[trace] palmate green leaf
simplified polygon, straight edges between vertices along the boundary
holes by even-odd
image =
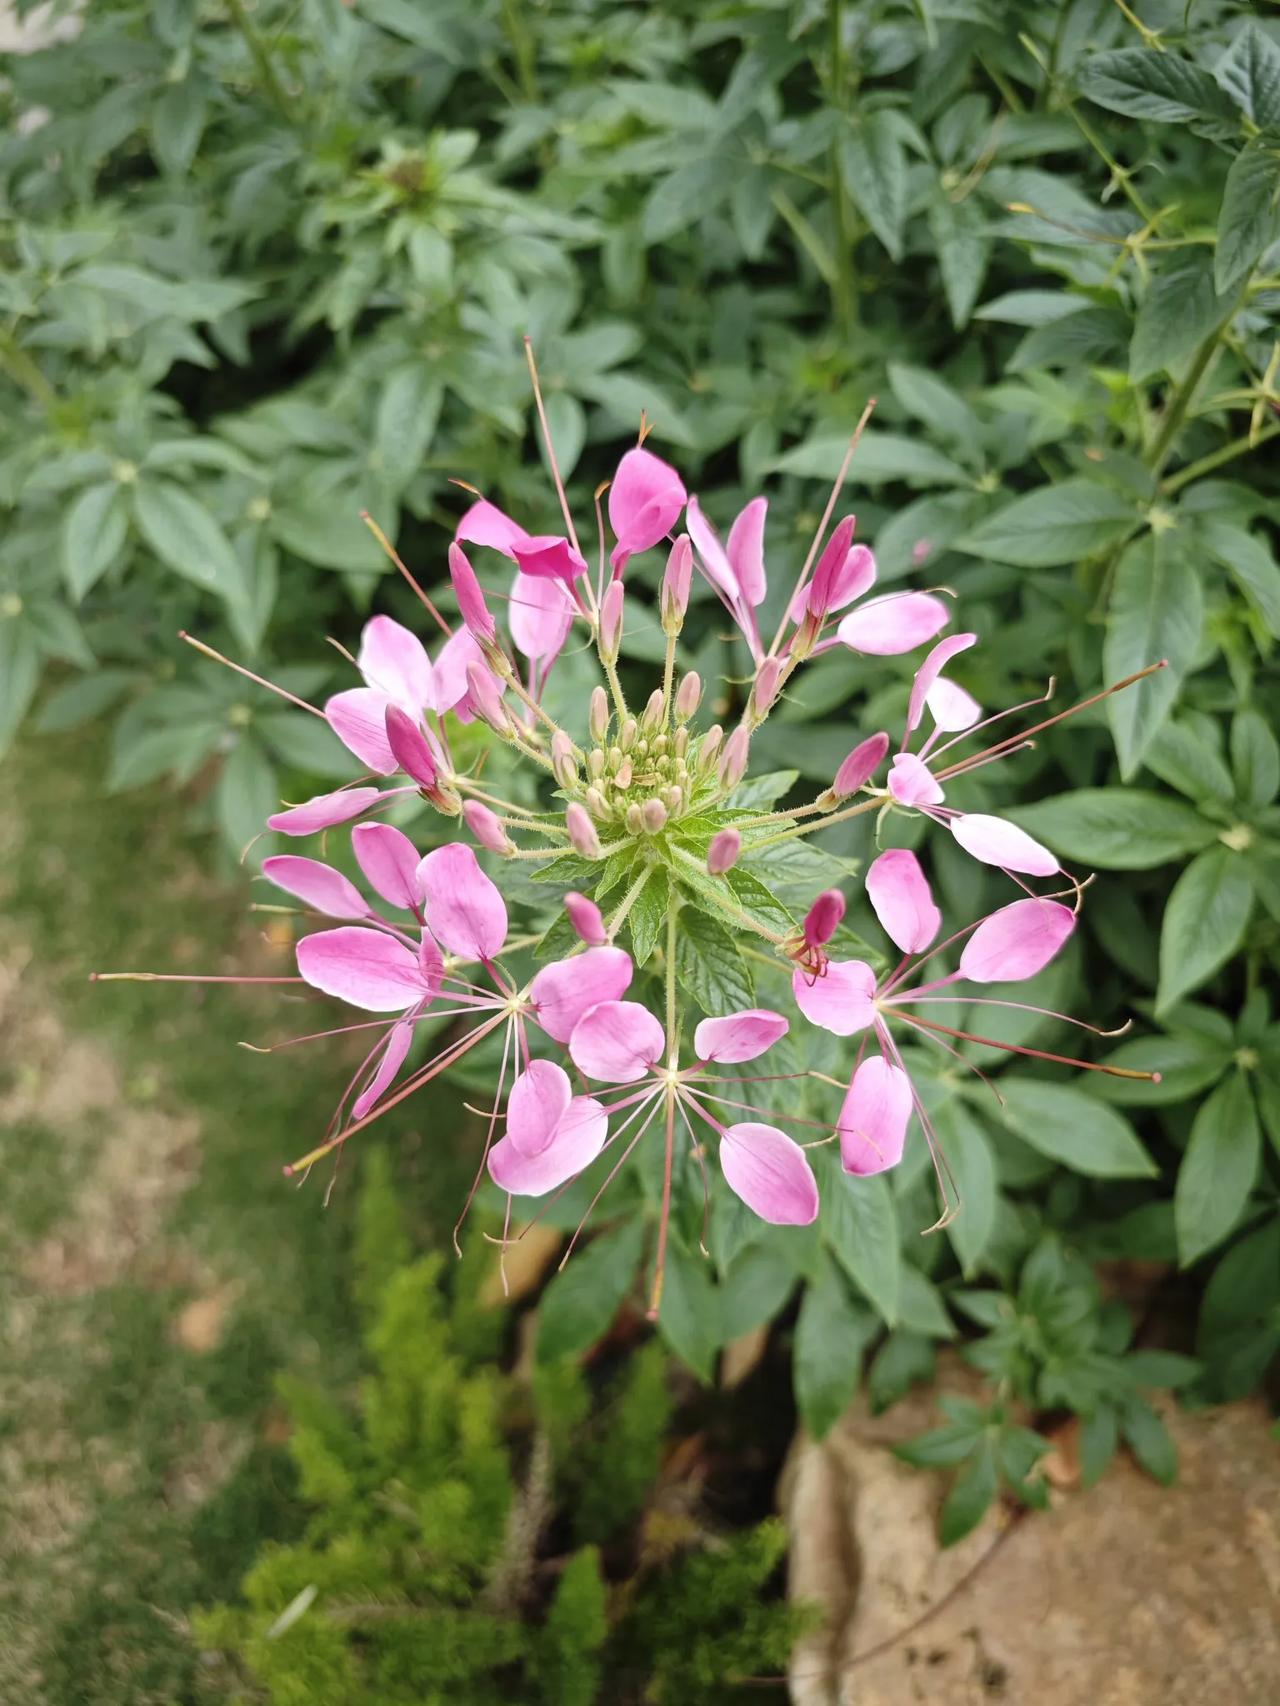
[[[1117,563],[1109,602],[1102,668],[1107,681],[1118,681],[1164,658],[1169,666],[1108,699],[1106,707],[1124,780],[1132,776],[1176,699],[1185,672],[1195,658],[1203,623],[1203,600],[1199,576],[1178,535],[1145,533],[1126,548]]]
[[[897,1216],[887,1179],[883,1174],[862,1178],[845,1175],[838,1166],[827,1162],[822,1188],[821,1226],[826,1243],[864,1296],[870,1301],[890,1327],[898,1322],[901,1288],[901,1259]]]
[[[1235,37],[1214,68],[1213,76],[1226,95],[1260,128],[1280,128],[1280,47],[1253,22],[1249,22]]]
[[[402,365],[389,374],[382,387],[377,408],[374,437],[374,453],[380,472],[396,492],[402,490],[418,471],[434,436],[444,397],[444,388],[425,360]]]
[[[680,985],[706,1016],[720,1016],[755,1004],[755,991],[750,969],[735,938],[717,919],[702,911],[690,907],[683,910],[678,923],[676,969]]]
[[[1073,1086],[1006,1075],[1000,1078],[1001,1103],[995,1115],[1002,1124],[1038,1152],[1081,1174],[1102,1178],[1136,1178],[1156,1176],[1158,1168],[1125,1119],[1112,1108]]]
[[[804,1290],[793,1343],[792,1370],[797,1406],[804,1425],[815,1438],[822,1439],[844,1412],[857,1390],[863,1353],[880,1328],[876,1315],[852,1297],[847,1280],[829,1253],[824,1252],[817,1276]]]
[[[1199,541],[1212,559],[1230,572],[1257,608],[1269,633],[1280,638],[1280,568],[1266,543],[1243,527],[1212,514],[1197,521],[1196,532]]]
[[[1181,800],[1139,789],[1079,789],[1031,805],[1010,808],[1007,815],[1063,857],[1086,861],[1090,867],[1113,870],[1145,870],[1181,858],[1214,842],[1217,828]]]
[[[994,1499],[997,1487],[997,1469],[994,1443],[988,1438],[984,1438],[971,1458],[960,1471],[944,1501],[939,1522],[939,1543],[945,1548],[957,1543],[977,1527]]]
[[[1209,73],[1172,52],[1159,52],[1143,48],[1132,48],[1088,55],[1083,61],[1077,79],[1081,92],[1099,105],[1124,115],[1176,124],[1207,120],[1216,125],[1232,124],[1236,117],[1233,107]]]
[[[239,559],[225,532],[207,509],[182,487],[164,479],[144,478],[133,487],[134,517],[144,540],[166,565],[192,582],[229,600],[244,596],[244,572]]]
[[[1180,258],[1158,271],[1139,307],[1129,351],[1129,376],[1138,383],[1161,371],[1175,372],[1222,322],[1232,306],[1221,301],[1215,289],[1212,264],[1201,255],[1194,253]]]
[[[1047,567],[1076,562],[1118,542],[1139,523],[1135,502],[1121,493],[1088,480],[1072,479],[1025,494],[995,513],[954,543],[957,550],[1022,567]]]
[[[982,426],[973,409],[950,385],[925,369],[891,361],[888,368],[891,387],[900,405],[927,429],[932,430],[953,443],[962,459],[967,461],[980,452]]]
[[[1256,137],[1240,152],[1229,169],[1218,219],[1214,269],[1215,286],[1220,296],[1236,290],[1280,232],[1276,208],[1277,195],[1280,191],[1280,147]]]
[[[61,534],[61,556],[63,576],[73,599],[78,603],[115,562],[125,541],[128,524],[128,505],[121,487],[116,481],[110,481],[86,487],[67,511]]]
[[[970,483],[969,473],[958,463],[920,439],[867,429],[860,439],[856,455],[857,479],[870,485],[896,480],[911,486],[964,486]],[[848,449],[849,433],[837,435],[828,430],[792,448],[770,465],[773,471],[830,480],[836,475]]]
[[[894,262],[901,259],[906,208],[907,162],[897,123],[891,113],[883,109],[858,117],[839,143],[839,156],[848,193]]]
[[[1246,708],[1238,713],[1232,723],[1230,743],[1233,775],[1240,798],[1248,804],[1259,807],[1269,804],[1280,790],[1280,745],[1265,718],[1257,710]]]
[[[1155,1010],[1161,1015],[1210,977],[1238,948],[1252,912],[1254,892],[1248,864],[1241,853],[1220,845],[1201,852],[1178,878],[1167,902],[1161,930],[1159,983]]]
[[[952,1097],[933,1108],[932,1117],[943,1154],[955,1180],[960,1201],[959,1212],[947,1223],[946,1232],[966,1279],[975,1273],[994,1230],[997,1205],[996,1167],[989,1137],[981,1123],[958,1098]]]
[[[585,1350],[605,1333],[632,1284],[639,1263],[644,1239],[644,1223],[635,1215],[620,1226],[588,1242],[552,1279],[539,1302],[536,1353],[539,1362],[548,1362]]]
[[[659,1331],[672,1350],[706,1383],[713,1377],[715,1357],[721,1342],[721,1313],[719,1295],[711,1277],[709,1262],[700,1256],[688,1254],[673,1238],[668,1247],[666,1268],[658,1322]]]
[[[153,153],[161,170],[179,177],[188,171],[197,151],[206,120],[208,106],[207,85],[200,77],[189,77],[166,89],[154,106],[151,122],[151,140]]]
[[[729,192],[735,178],[728,161],[715,154],[707,154],[693,158],[658,180],[645,203],[640,224],[641,234],[649,244],[662,242],[684,230],[714,208]]]
[[[670,895],[670,876],[664,867],[654,867],[632,906],[628,919],[634,961],[637,966],[643,966],[648,960],[664,931]]]
[[[18,619],[6,617],[0,619],[0,755],[6,750],[33,699],[40,678],[41,651],[28,624]]]

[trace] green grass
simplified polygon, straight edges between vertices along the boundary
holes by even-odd
[[[209,875],[209,842],[183,830],[189,803],[160,792],[102,799],[100,753],[78,738],[5,763],[6,815],[0,838],[0,1309],[0,1441],[12,1465],[0,1502],[0,1699],[38,1706],[168,1706],[195,1699],[199,1661],[185,1628],[187,1607],[229,1594],[263,1539],[288,1535],[298,1517],[272,1384],[286,1370],[341,1385],[356,1369],[355,1326],[346,1271],[360,1153],[347,1155],[326,1208],[326,1176],[289,1186],[280,1165],[314,1142],[358,1055],[335,1044],[259,1057],[236,1046],[319,1028],[324,1009],[285,990],[88,982],[90,969],[290,972],[288,942],[264,943],[243,877]],[[389,1143],[423,1243],[439,1242],[465,1192],[469,1157],[451,1140],[460,1120],[456,1100],[445,1091],[395,1109],[377,1140]],[[178,1327],[194,1299],[219,1315],[206,1348],[183,1344]]]

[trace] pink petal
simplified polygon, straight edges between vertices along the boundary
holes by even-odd
[[[902,805],[914,807],[938,804],[944,799],[944,792],[923,760],[912,754],[900,753],[893,758],[887,786],[891,796]]]
[[[590,947],[600,947],[608,944],[608,936],[602,913],[596,902],[576,891],[569,891],[564,898],[564,905],[570,924],[580,939]]]
[[[778,1225],[808,1225],[816,1219],[820,1208],[817,1183],[802,1149],[779,1129],[763,1123],[745,1122],[728,1127],[722,1134],[719,1153],[722,1170],[731,1189],[761,1220]]]
[[[821,553],[808,589],[806,602],[808,611],[817,618],[825,617],[832,607],[833,593],[850,551],[856,519],[852,514],[841,519]]]
[[[261,871],[272,882],[286,892],[302,900],[309,906],[333,918],[364,919],[370,915],[370,908],[354,885],[342,874],[322,862],[299,856],[284,855],[266,858]]]
[[[273,814],[266,820],[269,828],[293,836],[309,835],[350,820],[388,796],[388,792],[372,787],[362,787],[335,791],[316,796],[301,804]]]
[[[474,637],[492,641],[496,636],[496,626],[475,573],[466,556],[455,542],[449,546],[448,558],[451,581],[462,621]]]
[[[940,910],[934,904],[929,884],[915,854],[905,849],[892,849],[880,854],[867,871],[865,883],[867,895],[884,930],[904,953],[913,954],[923,951],[935,938],[942,921]]]
[[[512,553],[522,573],[537,578],[555,578],[569,582],[587,571],[586,560],[574,549],[566,538],[559,536],[532,536],[525,541],[513,546]]]
[[[1012,903],[987,917],[972,934],[962,952],[959,964],[960,976],[978,983],[1012,982],[1032,977],[1051,961],[1073,933],[1076,915],[1065,905],[1045,899],[1032,897]]]
[[[697,497],[689,498],[686,513],[686,526],[691,540],[698,553],[706,577],[731,601],[736,601],[739,591],[737,577],[717,533],[702,513]]]
[[[569,1075],[555,1062],[535,1059],[515,1080],[508,1099],[506,1133],[513,1146],[524,1155],[536,1155],[549,1145],[573,1098]]]
[[[441,647],[434,664],[435,691],[434,700],[429,708],[443,714],[458,707],[468,696],[467,668],[473,663],[486,668],[482,651],[470,631],[464,627],[455,631]]]
[[[622,457],[608,494],[608,517],[619,544],[610,557],[616,569],[630,554],[648,549],[664,537],[675,523],[685,505],[687,492],[675,469],[647,450],[637,446]]]
[[[565,585],[553,578],[539,578],[526,573],[518,573],[514,581],[507,618],[514,643],[524,656],[530,659],[553,657],[561,650],[574,620],[574,605]]]
[[[819,894],[808,910],[802,925],[804,942],[809,948],[821,947],[832,937],[845,916],[846,904],[843,894],[838,890],[832,889]]]
[[[391,702],[385,694],[368,687],[346,690],[330,697],[325,704],[325,718],[342,743],[368,767],[384,775],[391,775],[400,768],[391,747],[386,733],[386,712]]]
[[[399,768],[423,790],[435,790],[439,769],[433,747],[421,725],[394,704],[387,704],[384,721],[388,745]]]
[[[833,791],[841,797],[854,793],[872,778],[887,754],[889,741],[887,733],[879,732],[861,742],[842,762],[833,781]]]
[[[839,1124],[842,1165],[845,1172],[864,1177],[884,1171],[901,1162],[907,1129],[913,1109],[910,1081],[903,1070],[876,1055],[863,1061],[854,1074],[841,1111]]]
[[[307,983],[350,1004],[374,1012],[402,1011],[430,997],[435,989],[414,951],[383,931],[347,926],[302,937],[295,946],[299,973]]]
[[[1049,851],[1019,827],[996,816],[970,813],[957,815],[948,824],[955,839],[972,857],[1005,870],[1036,876],[1050,876],[1061,870],[1058,861]]]
[[[705,1019],[697,1026],[694,1037],[694,1048],[699,1060],[730,1064],[752,1060],[765,1052],[790,1029],[788,1020],[780,1014],[768,1009],[747,1009],[726,1016]]]
[[[877,577],[877,564],[872,552],[866,545],[854,544],[849,550],[841,567],[833,579],[828,612],[834,612],[862,597],[873,585]]]
[[[630,954],[614,946],[598,946],[541,968],[528,987],[537,1022],[545,1032],[558,1042],[568,1043],[578,1022],[597,1003],[618,1003],[630,985],[634,973]]]
[[[376,823],[357,826],[352,832],[352,849],[364,876],[382,899],[397,907],[412,910],[423,900],[418,872],[422,857],[407,836],[391,825]]]
[[[575,1026],[569,1042],[569,1052],[576,1066],[589,1077],[612,1083],[627,1083],[642,1080],[663,1054],[665,1041],[662,1025],[647,1009],[636,1002],[609,1000],[591,1007]]]
[[[523,528],[496,506],[484,499],[478,499],[464,514],[459,521],[455,533],[455,540],[493,548],[510,557],[514,557],[513,546],[527,540],[529,536]]]
[[[944,677],[939,677],[927,693],[926,702],[937,728],[948,733],[960,732],[973,726],[981,716],[981,706],[966,690]]]
[[[464,843],[451,843],[436,849],[424,857],[418,866],[427,922],[433,936],[452,953],[467,959],[490,960],[501,950],[506,938],[508,924],[507,913],[501,894],[490,878],[481,870],[473,850]]]
[[[976,633],[963,633],[946,637],[931,649],[916,672],[910,696],[906,725],[907,732],[917,729],[922,719],[928,694],[949,659],[974,645],[977,639]]]
[[[434,682],[431,662],[420,640],[411,631],[389,617],[376,615],[364,627],[357,663],[366,684],[416,719],[432,701]]]
[[[491,1147],[488,1159],[489,1174],[499,1187],[513,1195],[542,1196],[582,1172],[601,1152],[607,1136],[608,1121],[605,1109],[593,1098],[581,1096],[572,1101],[551,1142],[537,1154],[529,1155],[521,1152],[507,1136]]]
[[[925,593],[888,594],[865,604],[842,620],[837,631],[841,641],[855,651],[869,655],[895,655],[911,650],[934,637],[949,619],[950,612],[942,600]]]
[[[730,528],[727,544],[728,561],[742,598],[748,606],[755,609],[763,600],[768,590],[764,559],[763,540],[768,504],[767,498],[758,497],[751,500],[738,515]]]
[[[392,1027],[374,1075],[352,1105],[353,1120],[361,1120],[378,1101],[394,1079],[412,1044],[414,1027],[412,1023],[401,1021]]]
[[[866,962],[828,960],[823,975],[814,980],[798,967],[793,974],[793,995],[802,1013],[813,1023],[839,1036],[853,1035],[867,1028],[874,1020],[875,974]]]

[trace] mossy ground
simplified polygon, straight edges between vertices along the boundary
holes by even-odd
[[[33,1706],[171,1706],[192,1698],[199,1659],[187,1632],[187,1607],[230,1595],[261,1542],[299,1520],[272,1382],[285,1369],[339,1386],[356,1367],[355,1324],[346,1272],[359,1153],[347,1155],[327,1208],[321,1176],[298,1189],[283,1182],[279,1167],[322,1132],[351,1051],[335,1043],[264,1058],[236,1048],[320,1027],[320,1007],[283,989],[87,982],[91,969],[288,973],[288,933],[246,910],[252,890],[236,873],[212,874],[210,841],[184,829],[190,803],[159,791],[113,798],[100,795],[101,753],[81,737],[6,760],[0,840],[0,1675],[0,1700]],[[406,1193],[438,1239],[466,1191],[467,1148],[452,1141],[461,1113],[444,1092],[393,1111],[386,1124]]]

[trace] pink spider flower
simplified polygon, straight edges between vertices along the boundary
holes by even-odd
[[[1021,1045],[1000,1042],[949,1027],[921,1014],[919,1008],[953,999],[944,992],[957,984],[984,985],[1025,981],[1044,969],[1068,941],[1075,927],[1076,912],[1056,900],[1034,896],[1017,900],[934,945],[943,920],[918,859],[908,850],[890,850],[880,855],[868,870],[865,888],[877,918],[904,958],[880,980],[867,962],[809,955],[793,970],[793,995],[808,1020],[840,1037],[862,1037],[838,1126],[843,1169],[864,1177],[898,1165],[913,1112],[918,1117],[941,1183],[940,1156],[931,1124],[905,1066],[894,1032],[901,1025],[953,1052],[945,1037],[984,1044],[1020,1055],[1128,1077],[1134,1074]],[[964,941],[956,971],[918,982],[920,969],[947,948]],[[1025,1004],[964,993],[968,1005],[1014,1006],[1093,1029],[1081,1021]],[[867,1040],[873,1040],[878,1053],[866,1054]]]
[[[557,536],[533,536],[490,501],[480,498],[464,513],[455,530],[455,541],[491,548],[505,556],[517,567],[508,600],[507,618],[512,641],[521,654],[545,676],[561,652],[579,608],[573,589],[573,581],[587,569],[584,558],[567,539]]]

